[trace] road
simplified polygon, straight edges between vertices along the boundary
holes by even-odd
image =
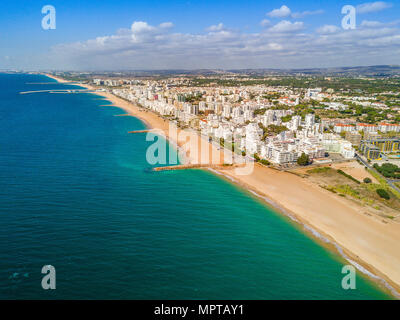
[[[397,180],[387,179],[381,175],[386,181],[390,187],[391,187],[395,190],[400,193],[400,188],[399,188],[393,183],[399,181]],[[356,153],[356,159],[360,160],[364,165],[375,172],[377,172],[371,165],[360,156]]]
[[[386,179],[387,183],[394,189],[398,192],[400,193],[400,189],[393,183],[395,182],[399,182],[399,180],[392,180]]]

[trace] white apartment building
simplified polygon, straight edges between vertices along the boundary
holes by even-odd
[[[313,99],[318,97],[318,95],[322,92],[322,88],[317,88],[313,89],[308,89],[305,95],[305,98],[308,99]]]
[[[378,126],[373,124],[359,123],[357,123],[356,128],[357,131],[372,132],[377,132],[378,130]]]
[[[351,159],[355,157],[355,151],[350,142],[339,137],[333,134],[321,134],[320,136],[320,140],[321,144],[327,152],[336,153],[340,153],[343,157],[347,159]]]
[[[299,126],[300,127],[302,119],[301,116],[293,116],[289,125],[290,129],[294,131],[298,130]]]
[[[379,124],[378,125],[378,130],[384,133],[391,132],[400,132],[400,126],[399,124],[381,123]]]
[[[340,123],[336,124],[335,123],[334,129],[333,129],[335,133],[348,132],[354,132],[356,131],[356,127],[352,125],[347,124],[343,124]]]
[[[315,115],[313,114],[307,114],[305,118],[305,126],[308,127],[312,127],[315,123]]]
[[[223,116],[227,118],[229,118],[231,116],[232,110],[232,109],[231,105],[224,105],[223,108]]]

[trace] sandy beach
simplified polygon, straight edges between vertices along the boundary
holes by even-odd
[[[395,295],[394,290],[400,293],[400,224],[395,221],[368,215],[364,212],[363,207],[355,204],[315,185],[296,175],[271,169],[261,165],[256,164],[252,173],[248,175],[239,175],[230,167],[216,168],[217,172],[227,177],[239,186],[256,193],[261,197],[265,197],[267,205],[271,206],[296,218],[300,225],[308,226],[330,241],[328,247],[340,252],[338,245],[346,256],[364,268],[384,281],[374,278],[381,286]],[[212,154],[221,156],[219,164],[226,162],[223,152],[193,131],[177,129],[171,133],[168,122],[152,112],[144,110],[108,92],[95,92],[110,101],[113,105],[122,109],[130,115],[141,119],[148,128],[158,129],[170,141],[178,146],[182,151],[186,160],[185,164],[205,161],[210,158]],[[61,82],[68,82],[52,75],[46,75]],[[80,85],[90,89],[96,89],[88,85]],[[312,233],[308,230],[309,235],[316,237]],[[201,154],[199,148],[201,144]]]

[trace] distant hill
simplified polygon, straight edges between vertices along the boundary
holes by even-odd
[[[78,75],[81,77],[105,76],[110,77],[163,77],[184,75],[187,76],[219,76],[223,75],[259,76],[292,76],[296,75],[301,76],[329,76],[352,77],[360,76],[367,77],[387,77],[400,76],[400,66],[396,65],[378,65],[376,66],[364,66],[346,67],[324,68],[283,69],[275,69],[271,68],[259,69],[233,69],[229,70],[217,69],[209,69],[187,70],[182,69],[170,70],[127,70],[79,72],[80,71],[62,71],[60,69],[57,73],[68,75]]]
[[[236,70],[227,70],[230,72],[240,74],[263,75],[273,74],[278,75],[297,75],[301,74],[305,75],[340,76],[359,76],[382,77],[386,77],[391,76],[400,75],[400,66],[382,65],[376,66],[365,66],[347,67],[325,68],[316,68],[294,69],[258,69]]]
[[[359,76],[382,77],[388,77],[398,75],[400,75],[400,66],[382,65],[376,66],[362,66],[348,67],[326,68],[315,68],[293,69],[233,69],[229,70],[217,69],[180,70],[156,70],[128,71],[122,72],[141,76],[152,75],[164,76],[173,75],[191,75],[195,76],[202,75],[207,76],[228,74],[260,76],[271,75],[310,75],[319,76],[317,75],[326,76],[343,76],[347,77]]]

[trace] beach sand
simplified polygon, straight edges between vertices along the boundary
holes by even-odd
[[[239,186],[252,191],[265,198],[267,204],[296,218],[300,225],[307,226],[306,231],[315,238],[315,233],[309,232],[311,228],[330,241],[332,245],[327,245],[353,261],[372,274],[369,275],[394,295],[400,291],[400,224],[389,219],[368,215],[362,207],[346,199],[340,197],[294,174],[275,170],[256,164],[252,173],[247,175],[240,175],[232,168],[219,168],[214,171],[227,177]],[[200,138],[196,132],[177,129],[178,137],[183,131],[183,138],[179,138],[168,132],[169,126],[168,122],[152,112],[143,110],[131,103],[106,92],[96,92],[131,115],[144,121],[148,127],[162,130],[167,139],[181,148],[186,158],[185,164],[201,160],[199,149],[198,139],[202,139],[207,148],[201,148],[202,154],[206,149],[223,157],[223,152],[213,145],[209,144],[205,137]],[[48,76],[59,81],[63,79],[49,75]],[[82,85],[89,89],[95,89],[88,85]],[[224,163],[225,159],[221,158],[220,164]],[[186,140],[193,140],[192,144]],[[326,245],[322,240],[322,244]]]

